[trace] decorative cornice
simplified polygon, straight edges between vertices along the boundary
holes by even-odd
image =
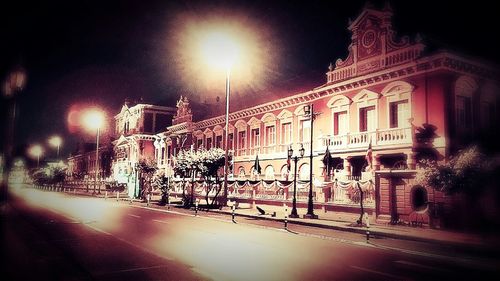
[[[307,103],[329,96],[337,95],[342,93],[396,80],[407,78],[412,76],[439,70],[447,70],[494,80],[499,78],[498,71],[488,66],[471,61],[447,52],[443,52],[432,56],[423,57],[405,64],[363,75],[342,82],[331,84],[326,84],[305,92],[234,112],[229,114],[229,122],[277,110],[286,109],[290,107]],[[212,118],[200,121],[193,124],[196,129],[201,129],[225,123],[225,115]]]

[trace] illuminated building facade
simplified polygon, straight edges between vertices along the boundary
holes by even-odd
[[[120,113],[115,116],[115,140],[113,143],[114,155],[112,168],[114,180],[120,183],[127,183],[129,196],[136,198],[139,194],[140,181],[136,167],[139,161],[154,161],[156,156],[154,146],[155,134],[162,131],[172,124],[172,117],[175,112],[174,108],[141,103],[133,104],[126,102],[122,107]]]
[[[446,51],[426,52],[426,46],[418,35],[414,38],[398,37],[392,26],[392,9],[387,6],[381,10],[366,8],[348,27],[352,34],[347,58],[338,60],[328,68],[324,84],[304,92],[290,92],[288,96],[232,112],[229,116],[228,146],[234,156],[233,172],[229,177],[229,196],[235,200],[261,204],[290,205],[292,194],[290,180],[295,172],[287,168],[287,151],[291,145],[296,152],[303,145],[306,154],[298,163],[298,206],[305,207],[310,171],[309,154],[313,154],[313,182],[315,209],[358,212],[360,199],[357,185],[361,185],[364,191],[363,205],[381,221],[409,220],[412,213],[427,201],[445,209],[450,207],[450,198],[429,188],[416,185],[414,179],[418,161],[427,158],[442,160],[474,140],[483,139],[494,131],[493,127],[498,121],[499,94],[498,71],[486,64]],[[188,99],[181,97],[177,105],[177,112],[172,125],[156,136],[155,153],[159,166],[168,169],[168,164],[180,149],[224,147],[224,115],[194,121]],[[312,129],[310,120],[304,113],[304,105],[313,105],[316,114]],[[255,175],[253,167],[257,154],[262,168],[261,175]],[[323,161],[327,148],[332,157],[329,161]],[[370,145],[371,149],[369,160],[366,156]],[[312,152],[310,148],[311,138],[313,142]]]

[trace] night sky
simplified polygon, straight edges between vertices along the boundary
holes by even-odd
[[[51,134],[63,134],[65,141],[61,155],[66,155],[73,151],[77,141],[83,137],[91,139],[92,135],[83,134],[78,130],[69,130],[66,120],[71,106],[97,105],[107,110],[109,116],[115,115],[127,97],[165,105],[174,105],[180,94],[195,95],[202,100],[213,95],[214,88],[197,84],[196,75],[186,76],[181,69],[186,68],[174,47],[178,39],[179,19],[185,17],[204,18],[214,14],[220,18],[240,16],[243,23],[254,26],[270,51],[273,61],[264,71],[265,81],[249,85],[235,83],[233,89],[236,100],[251,92],[264,93],[270,89],[292,90],[296,87],[322,84],[329,63],[346,56],[350,35],[347,29],[348,19],[355,19],[366,1],[142,1],[40,1],[36,3],[20,0],[0,4],[0,40],[1,44],[0,75],[2,81],[11,68],[21,64],[29,74],[26,87],[19,97],[19,117],[16,130],[17,144],[44,143]],[[417,32],[434,46],[438,46],[498,64],[500,60],[496,43],[499,33],[496,27],[497,11],[492,1],[390,1],[394,12],[393,25],[400,35],[409,35],[413,38]],[[2,125],[6,119],[5,102],[2,98]],[[375,7],[382,7],[385,1],[371,1]],[[219,95],[223,97],[224,81],[221,81]]]

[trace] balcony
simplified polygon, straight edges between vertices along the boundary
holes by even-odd
[[[395,128],[372,131],[373,132],[364,132],[348,133],[344,135],[325,136],[321,139],[323,147],[328,146],[334,149],[354,149],[368,146],[371,140],[373,145],[385,146],[386,145],[408,145],[413,143],[413,136],[411,127],[405,128]]]

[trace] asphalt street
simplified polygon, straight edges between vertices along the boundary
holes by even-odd
[[[414,249],[409,248],[398,250],[394,241],[375,241],[370,245],[358,234],[334,232],[330,230],[310,232],[304,227],[294,225],[288,232],[274,222],[262,223],[240,218],[236,224],[221,215],[195,216],[191,213],[143,208],[114,201],[90,197],[77,197],[66,194],[42,191],[29,188],[12,189],[12,200],[2,207],[2,258],[5,262],[2,271],[8,277],[4,280],[239,280],[430,280],[447,279],[470,280],[498,280],[498,267],[494,264],[469,259],[459,256],[447,256],[433,253],[425,254],[419,244],[412,244]]]

